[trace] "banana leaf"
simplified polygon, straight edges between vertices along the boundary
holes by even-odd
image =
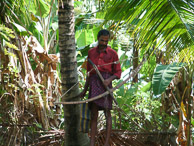
[[[182,63],[171,63],[173,64],[166,65],[162,65],[160,64],[156,66],[154,73],[152,82],[153,90],[154,95],[158,95],[163,93],[168,86],[175,75],[179,70],[179,69],[183,67],[185,65]]]

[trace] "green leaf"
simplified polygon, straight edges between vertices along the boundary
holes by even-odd
[[[58,29],[58,22],[55,22],[51,24],[52,29],[55,31]]]
[[[148,50],[152,47],[154,43],[156,43],[155,48],[156,49],[160,47],[164,47],[170,43],[171,49],[169,54],[173,54],[175,56],[176,51],[182,49],[189,48],[193,46],[194,38],[194,18],[193,11],[194,13],[193,1],[185,1],[159,0],[155,1],[145,0],[134,1],[108,0],[105,2],[109,5],[111,5],[107,11],[105,18],[105,20],[115,20],[115,29],[120,26],[126,24],[136,24],[132,34],[138,34],[138,38],[136,42],[141,49],[142,46],[146,47],[144,49]],[[128,27],[128,31],[132,31],[130,27]],[[167,58],[171,58],[171,56],[167,55]],[[139,17],[139,21],[135,20]],[[119,22],[122,21],[122,24]]]
[[[42,32],[38,27],[35,22],[32,22],[29,27],[29,29],[28,27],[29,31],[33,34],[33,37],[34,35],[43,47],[44,45],[44,40]]]
[[[123,97],[125,93],[124,85],[123,85],[118,89],[117,93],[118,95]],[[119,84],[124,80],[121,80],[117,83]]]
[[[146,92],[150,90],[152,83],[150,82],[149,81],[146,85],[141,88],[141,91]]]
[[[117,101],[119,105],[123,105],[124,104],[124,100],[121,98],[117,98],[116,101]]]
[[[78,38],[77,43],[78,48],[79,47],[86,46],[86,31],[82,31],[84,32],[81,32]]]
[[[194,127],[194,120],[191,116],[191,123]]]
[[[10,41],[10,38],[15,38],[14,34],[13,36],[13,31],[10,29],[1,24],[0,25],[0,35],[2,38],[3,39],[7,40],[5,41]]]
[[[20,25],[13,22],[12,24],[17,28],[19,32],[27,31],[25,29],[25,28]]]
[[[157,65],[157,66],[154,73],[152,82],[153,86],[153,89],[154,95],[158,95],[163,93],[167,87],[168,86],[175,75],[179,70],[179,69],[183,67],[183,64],[181,63],[172,63],[174,64],[164,65]]]
[[[30,12],[31,12],[36,15],[42,18],[46,18],[44,17],[48,16],[50,9],[50,5],[49,5],[43,0],[37,0],[31,1],[33,0],[27,0],[27,2],[26,2],[29,6],[29,8],[28,8]]]
[[[23,34],[23,36],[28,34],[28,33],[24,27],[16,23],[12,22],[13,25],[16,31],[17,30],[22,36]]]
[[[77,40],[77,43],[78,47],[82,47],[90,44],[93,43],[94,39],[93,32],[90,28],[89,30],[82,30],[82,31],[79,36]]]
[[[77,43],[76,41],[78,48],[83,47],[89,45],[93,43],[97,40],[97,35],[100,29],[99,27],[94,27],[91,29],[84,29],[76,31],[75,38],[77,39]]]
[[[15,50],[20,50],[16,47],[18,46],[14,46],[16,45],[10,43],[6,41],[6,47],[7,45],[10,49],[11,48]]]

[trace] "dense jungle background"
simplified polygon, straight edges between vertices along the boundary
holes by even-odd
[[[88,145],[90,134],[79,132],[79,104],[68,105],[58,103],[66,101],[80,101],[79,97],[74,98],[83,88],[86,77],[86,63],[87,51],[97,44],[97,34],[100,29],[104,28],[110,30],[111,34],[111,38],[109,45],[118,52],[122,69],[122,76],[120,80],[114,81],[114,95],[118,103],[112,112],[113,129],[110,144],[114,146],[192,146],[194,138],[193,95],[194,27],[194,0],[96,0],[1,0],[0,3],[0,146],[59,146],[70,145],[83,146]],[[105,121],[104,114],[100,113],[96,146],[103,146],[105,134]]]

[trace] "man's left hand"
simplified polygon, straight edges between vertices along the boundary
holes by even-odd
[[[109,78],[105,80],[104,81],[104,85],[107,86],[113,81],[111,80],[113,79]]]

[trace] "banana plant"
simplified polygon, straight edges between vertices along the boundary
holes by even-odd
[[[51,1],[51,2],[47,0],[38,0],[30,1],[32,0],[28,0],[26,1],[25,2],[27,7],[28,13],[30,13],[32,23],[35,23],[34,27],[36,28],[36,32],[34,33],[39,33],[38,35],[41,36],[42,42],[43,47],[44,45],[44,50],[48,53],[51,46],[51,45],[56,39],[56,33],[58,29],[58,20],[56,14],[55,14],[57,10],[57,1]],[[39,39],[39,38],[36,34],[37,39]],[[29,29],[32,30],[32,29],[33,28]]]
[[[163,65],[159,64],[156,66],[155,71],[153,75],[152,83],[153,91],[154,95],[159,95],[163,93],[169,85],[175,75],[184,65],[185,64],[179,63],[174,63],[167,65]]]

